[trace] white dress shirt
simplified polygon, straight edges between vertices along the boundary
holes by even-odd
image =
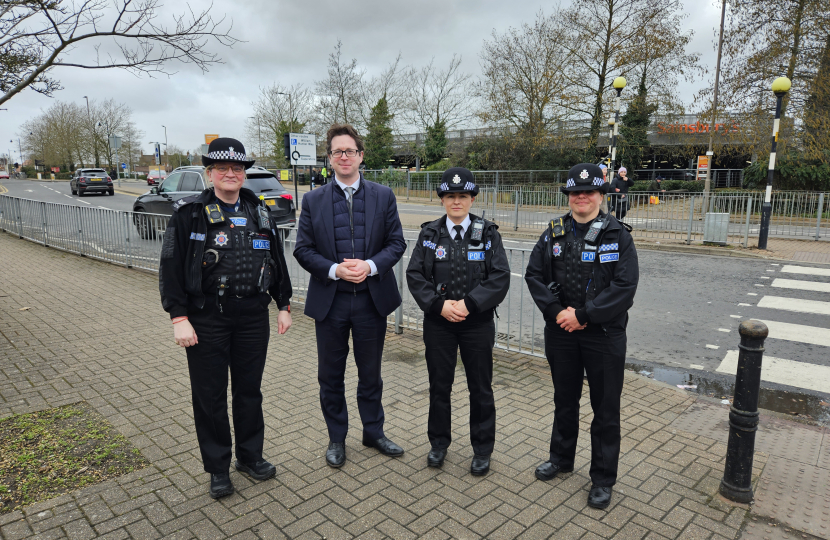
[[[360,182],[359,180],[350,186],[343,183],[335,175],[334,178],[336,183],[344,192],[348,200],[349,195],[346,191],[346,187],[352,187],[354,190],[353,194],[360,188]],[[336,269],[339,263],[334,263],[330,268],[328,275],[329,279],[334,280],[339,280],[340,278],[336,276]],[[371,260],[365,260],[370,267],[370,272],[369,276],[377,275],[378,272],[375,263]]]
[[[446,220],[446,226],[452,240],[455,240],[455,232],[454,228],[456,225],[447,215]],[[467,230],[471,223],[471,220],[468,214],[465,218],[460,225],[461,225],[462,229],[461,234],[463,238]]]

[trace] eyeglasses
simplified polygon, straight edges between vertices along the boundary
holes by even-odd
[[[236,175],[243,173],[245,170],[244,166],[240,165],[217,165],[212,168],[221,174],[226,174],[230,168]]]
[[[352,149],[345,150],[335,150],[330,152],[330,155],[335,158],[340,158],[345,154],[347,157],[352,158],[358,154],[358,150]]]

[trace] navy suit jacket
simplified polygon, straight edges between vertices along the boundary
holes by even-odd
[[[335,246],[333,198],[337,183],[330,182],[324,186],[308,192],[303,196],[294,255],[299,264],[311,274],[303,313],[318,321],[325,319],[331,307],[337,287],[336,281],[328,279],[331,264],[339,263]],[[393,268],[403,255],[406,249],[394,194],[390,188],[366,180],[361,177],[365,191],[365,260],[371,259],[377,268],[378,274],[366,278],[370,294],[379,313],[386,317],[402,303]]]

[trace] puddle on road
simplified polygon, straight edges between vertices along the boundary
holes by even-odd
[[[693,372],[680,368],[676,368],[656,364],[633,362],[626,362],[625,368],[637,373],[648,372],[656,380],[673,385],[694,385],[696,389],[686,389],[686,391],[719,399],[731,399],[734,394],[734,377],[702,372]],[[765,388],[762,381],[759,399],[759,408],[773,411],[793,416],[807,417],[823,426],[830,426],[830,407],[821,405],[822,400],[827,402],[827,398],[822,398],[810,394]]]

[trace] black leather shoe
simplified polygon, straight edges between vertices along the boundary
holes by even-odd
[[[326,452],[326,462],[331,467],[337,468],[342,467],[346,460],[345,442],[331,442],[330,443]]]
[[[558,474],[560,473],[573,472],[573,466],[565,468],[547,461],[536,468],[535,473],[536,478],[545,481],[553,479]]]
[[[257,462],[254,464],[244,464],[238,461],[235,462],[235,468],[239,471],[247,474],[253,478],[260,481],[269,479],[276,475],[276,467],[267,461],[262,460]]]
[[[442,449],[432,448],[429,453],[427,459],[428,466],[438,468],[442,467],[447,453],[447,449]]]
[[[364,446],[376,448],[381,454],[392,457],[398,457],[404,454],[404,450],[386,437],[382,437],[378,439],[374,440],[368,438],[364,435],[362,443]]]
[[[482,476],[486,475],[489,471],[490,467],[490,455],[486,456],[474,455],[471,464],[471,474],[475,476]]]
[[[229,473],[225,472],[226,473],[211,473],[211,478],[209,494],[211,498],[216,499],[230,495],[234,492],[234,487],[230,480]]]
[[[603,487],[592,485],[589,493],[587,502],[589,506],[599,509],[604,509],[608,507],[611,501],[612,487]]]

